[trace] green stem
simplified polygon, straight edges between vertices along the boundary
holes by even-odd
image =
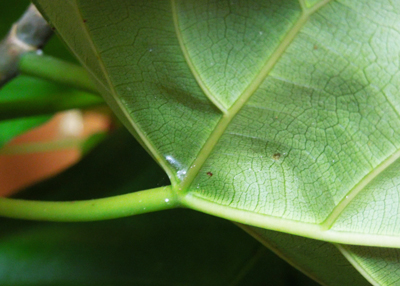
[[[47,142],[43,142],[23,143],[15,145],[7,145],[0,149],[0,155],[16,155],[37,153],[46,152],[57,151],[77,148],[81,148],[86,141],[86,139],[74,138],[69,138]]]
[[[85,69],[77,65],[60,60],[50,56],[38,55],[35,53],[26,53],[22,55],[19,64],[19,71],[24,74],[49,80],[50,81],[59,83],[82,90],[91,92],[99,95],[99,91]]]
[[[65,92],[54,92],[52,97],[48,96],[35,98],[33,97],[7,100],[3,99],[0,102],[0,120],[6,120],[24,117],[42,115],[46,115],[61,111],[72,109],[85,109],[97,107],[105,104],[103,100],[98,96],[91,93],[75,90],[69,90]]]
[[[151,212],[175,208],[180,206],[178,199],[174,194],[171,186],[168,186],[106,198],[81,201],[59,202],[32,201],[7,198],[0,198],[0,216],[22,219],[52,221],[66,222],[91,221],[111,219],[124,217]]]

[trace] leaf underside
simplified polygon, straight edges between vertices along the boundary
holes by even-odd
[[[400,151],[399,89],[400,85],[399,61],[400,1],[291,1],[144,1],[108,0],[95,2],[87,0],[48,1],[37,0],[40,9],[75,54],[96,80],[106,100],[129,129],[165,170],[182,201],[186,206],[246,224],[339,243],[394,247],[400,247],[399,198],[400,175],[398,171]]]
[[[279,232],[272,231],[264,229],[251,227],[243,225],[242,227],[254,237],[281,257],[286,260],[295,267],[302,271],[318,282],[323,285],[358,286],[366,286],[371,285],[364,278],[342,254],[334,244]]]
[[[400,256],[399,249],[391,248],[374,247],[334,244],[279,232],[272,231],[265,229],[242,225],[240,226],[267,247],[295,267],[322,285],[355,286],[369,285],[380,286],[394,286],[399,284],[400,278]]]

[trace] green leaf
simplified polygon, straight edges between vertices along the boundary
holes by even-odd
[[[286,261],[322,285],[352,286],[355,285],[360,286],[364,285],[366,286],[370,285],[369,281],[371,281],[368,272],[363,269],[356,263],[350,263],[347,259],[349,255],[342,256],[344,249],[353,246],[338,246],[341,251],[333,244],[326,242],[310,239],[303,237],[243,225],[242,228]],[[367,247],[357,247],[366,251],[373,248]],[[383,262],[386,257],[375,256]],[[356,271],[358,270],[367,277],[368,281],[360,274]],[[378,285],[391,285],[382,283]]]
[[[19,76],[2,88],[0,92],[0,147],[5,144],[13,138],[31,129],[41,125],[51,118],[55,112],[75,108],[83,108],[92,107],[103,103],[103,100],[91,94],[68,88],[38,79],[25,76]]]
[[[60,111],[76,108],[86,108],[100,105],[104,103],[102,99],[92,94],[45,81],[41,79],[24,76],[19,76],[2,88],[0,94],[0,120],[4,120],[39,115],[44,115],[53,114]]]
[[[6,102],[13,102],[14,100],[9,97],[18,97],[20,92],[29,92],[30,90],[19,85],[22,81],[20,79],[16,79],[6,85],[0,92],[0,109],[1,113],[0,118],[0,148],[5,144],[15,137],[31,129],[41,125],[51,118],[51,116],[47,115],[36,116],[32,117],[25,117],[26,115],[20,113],[14,117],[13,110],[6,109],[1,107],[7,105]],[[24,118],[17,118],[22,117]]]
[[[249,226],[241,225],[241,227],[283,259],[322,285],[353,286],[370,285],[374,285],[378,286],[383,285],[388,286],[397,285],[399,280],[400,254],[399,249],[335,244],[306,238],[302,237]]]
[[[4,232],[0,241],[0,259],[2,263],[0,267],[0,281],[2,285],[227,285],[256,253],[259,245],[244,233],[227,222],[188,211],[180,210],[159,214],[153,214],[110,222],[82,224],[72,224],[28,223]],[[284,272],[278,268],[285,265],[270,253],[263,254],[272,259],[267,266],[271,266],[275,272],[270,279],[279,283],[273,285],[285,285]],[[268,279],[264,274],[263,281]],[[232,247],[237,251],[230,251]],[[197,246],[192,248],[194,242]],[[275,259],[275,265],[271,264]]]
[[[391,286],[398,285],[399,281],[400,254],[398,249],[370,247],[343,245],[338,245],[339,249],[343,254],[353,265],[357,270],[365,276],[372,285],[381,286],[379,285]]]
[[[11,10],[8,4],[9,3],[3,2],[5,1],[0,2],[0,33],[2,39],[9,31],[11,27],[11,24],[17,20],[22,14],[30,4],[30,1],[26,0],[15,0],[13,3],[12,9]]]
[[[258,283],[252,285],[268,285],[263,283],[272,282],[272,285],[285,286],[285,278],[287,266],[275,256],[265,250],[262,254],[265,261],[261,261],[257,254],[259,244],[239,229],[228,222],[186,210],[175,210],[165,213],[156,213],[113,221],[82,224],[26,223],[17,227],[3,229],[6,222],[2,220],[2,236],[0,240],[0,284],[5,285],[205,285],[226,285],[235,280],[237,275],[253,258],[257,259],[254,264],[262,267]]]
[[[95,78],[106,100],[124,123],[166,171],[176,192],[186,206],[243,223],[318,239],[348,244],[400,247],[400,227],[398,211],[400,178],[397,168],[400,151],[399,89],[400,85],[398,32],[400,25],[400,1],[356,1],[256,1],[143,1],[111,0],[96,2],[85,0],[51,1],[37,0],[40,9],[82,63]]]
[[[81,148],[81,152],[83,156],[87,154],[96,146],[101,142],[107,137],[107,134],[104,132],[99,132],[97,133],[96,133],[87,138],[80,147]]]
[[[33,128],[41,125],[51,118],[49,116],[39,116],[27,118],[17,119],[2,121],[0,121],[0,147],[1,147],[15,137]]]
[[[0,285],[206,285],[263,285],[288,286],[303,285],[291,280],[298,275],[285,263],[235,226],[230,222],[188,210],[173,210],[168,212],[156,213],[110,221],[84,223],[41,223],[1,219],[0,242]],[[153,187],[163,183],[168,183],[163,172],[125,130],[119,130],[100,144],[80,162],[55,177],[31,187],[18,195],[20,197],[47,200],[72,200],[102,197],[112,194],[120,194]],[[304,285],[314,285],[309,279]]]

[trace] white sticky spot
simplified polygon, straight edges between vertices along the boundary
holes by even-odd
[[[168,197],[167,199],[166,197],[165,202],[168,203],[169,201]]]
[[[261,31],[259,31],[259,35],[262,35],[264,33]]]
[[[149,52],[152,52],[153,50],[154,49],[149,49]]]
[[[182,180],[185,176],[186,175],[186,171],[184,170],[179,170],[177,173],[178,178]]]
[[[165,158],[172,166],[178,170],[177,173],[177,177],[182,181],[186,174],[186,171],[182,166],[176,159],[169,155],[168,154]]]
[[[37,51],[36,49],[36,54],[40,56],[43,55],[43,50],[39,49]]]

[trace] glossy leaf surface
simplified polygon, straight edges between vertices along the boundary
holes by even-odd
[[[399,89],[400,85],[398,32],[400,25],[400,1],[355,1],[143,1],[109,0],[100,2],[85,0],[51,1],[37,0],[40,9],[96,80],[107,101],[125,124],[166,171],[183,203],[192,208],[247,224],[340,243],[400,247],[399,199],[398,192],[400,181],[398,169],[400,150]]]

